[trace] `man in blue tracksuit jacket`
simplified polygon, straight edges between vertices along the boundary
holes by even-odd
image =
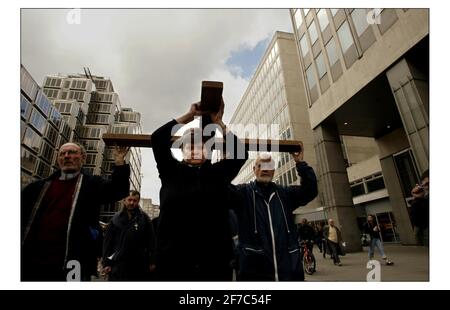
[[[270,155],[266,153],[261,155],[256,159],[254,169],[256,180],[247,184],[232,186],[233,207],[237,213],[239,232],[239,271],[238,280],[243,281],[300,281],[304,280],[299,244],[297,240],[297,231],[292,213],[297,207],[305,205],[317,196],[317,180],[314,171],[303,159],[303,145],[302,151],[292,154],[296,163],[297,172],[301,179],[301,185],[280,186],[272,182],[275,170],[275,164]]]

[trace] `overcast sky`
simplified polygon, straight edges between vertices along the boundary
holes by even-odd
[[[166,122],[186,112],[191,104],[200,100],[201,80],[217,80],[224,81],[225,121],[229,121],[263,53],[275,31],[293,32],[288,9],[225,9],[221,10],[205,9],[138,9],[134,10],[114,9],[81,10],[79,24],[75,15],[68,15],[69,10],[45,9],[21,9],[21,62],[41,86],[46,74],[65,73],[83,73],[83,67],[89,67],[92,74],[110,77],[123,107],[130,107],[141,113],[143,133],[150,133]],[[158,203],[160,183],[151,149],[142,149],[143,159],[142,196]]]

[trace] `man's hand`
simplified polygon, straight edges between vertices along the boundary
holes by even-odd
[[[223,122],[222,119],[224,112],[224,103],[223,98],[218,112],[210,112],[210,115],[209,113],[212,122],[218,125],[222,128],[223,132],[223,135],[225,135],[226,126]]]
[[[176,121],[180,124],[186,124],[192,121],[193,121],[195,116],[200,116],[204,113],[199,109],[199,102],[196,103],[192,104],[191,105],[189,111],[185,114],[177,118]]]
[[[150,272],[154,272],[156,268],[156,265],[154,264],[150,264],[149,269]]]
[[[302,162],[303,160],[303,156],[304,152],[303,154],[304,148],[303,149],[303,144],[300,140],[300,144],[301,150],[298,152],[294,152],[290,153],[293,157],[296,163]]]
[[[125,163],[125,158],[130,148],[131,147],[123,147],[115,146],[113,150],[113,155],[114,161],[116,166],[124,165]]]
[[[107,266],[103,268],[103,272],[106,274],[109,274],[110,273],[112,269],[111,266]]]

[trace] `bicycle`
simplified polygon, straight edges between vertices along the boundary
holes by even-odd
[[[316,270],[316,260],[314,255],[310,249],[310,248],[308,244],[309,242],[312,246],[312,241],[301,241],[301,247],[303,259],[303,266],[304,270],[308,275],[312,275]]]

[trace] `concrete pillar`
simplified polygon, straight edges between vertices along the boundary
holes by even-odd
[[[341,230],[343,239],[347,244],[347,251],[353,252],[362,250],[360,239],[360,232],[357,226],[356,214],[354,208],[342,150],[338,132],[336,126],[327,124],[318,126],[314,130],[315,148],[318,164],[317,175],[319,183],[319,193],[321,201],[324,206],[324,211],[327,218],[333,218],[336,224]]]
[[[422,72],[411,62],[403,58],[390,69],[386,73],[403,125],[420,174],[429,168],[429,105],[428,82],[426,73]]]
[[[413,230],[408,212],[408,207],[404,196],[402,190],[400,182],[398,178],[393,157],[389,156],[382,159],[380,161],[384,178],[385,184],[389,194],[389,198],[393,213],[395,218],[397,231],[398,231],[401,243],[405,245],[411,245],[415,244],[415,240]]]

